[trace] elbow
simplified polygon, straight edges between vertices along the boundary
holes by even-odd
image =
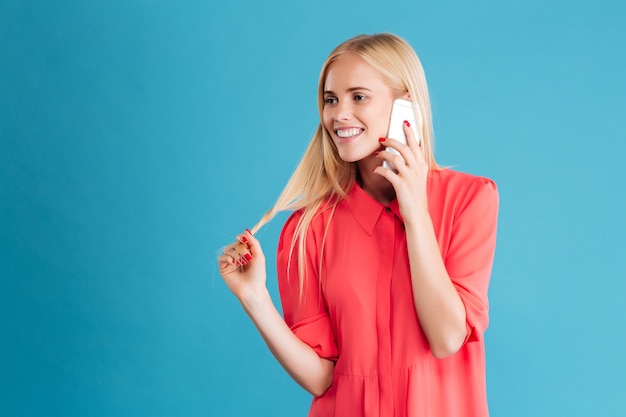
[[[319,397],[325,394],[327,390],[331,387],[333,381],[334,369],[334,362],[329,360],[322,360],[322,366],[321,371],[315,379],[309,380],[309,384],[304,387],[309,393],[316,397]]]
[[[463,345],[465,341],[467,334],[467,330],[464,328],[462,333],[455,334],[450,336],[443,340],[439,341],[436,343],[431,343],[431,352],[434,357],[438,359],[443,359],[453,355],[459,351]]]
[[[332,384],[332,374],[331,376],[320,381],[316,384],[312,386],[308,387],[307,391],[311,394],[316,397],[319,397],[325,394]]]
[[[320,397],[325,394],[328,389],[330,388],[331,384],[327,384],[329,385],[321,385],[317,387],[315,387],[309,390],[309,393],[316,397]]]
[[[431,352],[434,357],[438,359],[443,359],[453,355],[454,354],[460,349],[460,346],[440,346],[436,348],[431,348]]]

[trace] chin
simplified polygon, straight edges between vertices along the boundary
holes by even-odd
[[[375,145],[369,145],[365,143],[340,144],[336,144],[337,151],[339,157],[342,161],[352,163],[360,161],[372,156],[377,151],[381,149],[380,145],[377,140]]]
[[[345,154],[339,153],[339,157],[342,161],[346,162],[351,163],[357,162],[363,159],[363,157],[359,155],[349,154]]]

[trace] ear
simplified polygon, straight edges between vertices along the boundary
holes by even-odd
[[[410,101],[411,99],[410,93],[407,91],[402,97],[402,98]]]

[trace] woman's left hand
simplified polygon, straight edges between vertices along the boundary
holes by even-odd
[[[421,213],[428,213],[427,192],[427,180],[429,168],[425,160],[421,145],[417,140],[412,130],[405,120],[403,127],[407,140],[406,145],[392,138],[387,138],[380,144],[397,150],[401,156],[384,149],[378,153],[378,157],[391,163],[397,169],[394,170],[380,166],[374,169],[375,173],[384,177],[393,185],[399,205],[401,214],[406,221]]]

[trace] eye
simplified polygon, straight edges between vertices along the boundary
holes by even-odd
[[[324,98],[324,104],[335,104],[337,103],[337,99],[335,97],[329,96]]]
[[[357,101],[362,101],[366,99],[366,96],[362,94],[357,94],[354,96],[354,100]]]

